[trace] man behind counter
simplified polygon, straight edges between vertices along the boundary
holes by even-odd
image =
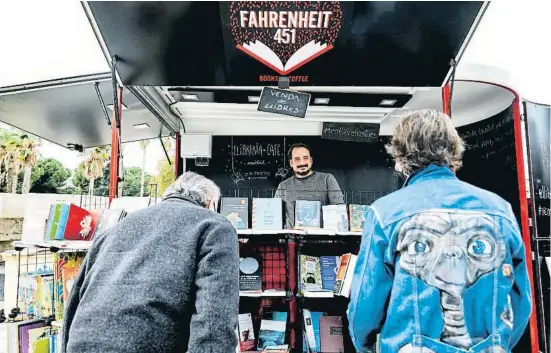
[[[316,172],[312,170],[313,160],[311,156],[310,149],[306,144],[300,143],[296,143],[291,146],[288,152],[289,163],[295,175],[287,179],[280,183],[274,196],[276,198],[283,198],[286,218],[285,227],[290,228],[294,227],[295,213],[295,200],[320,201],[322,205],[329,205],[344,204],[344,199],[343,194],[334,176],[328,173]]]

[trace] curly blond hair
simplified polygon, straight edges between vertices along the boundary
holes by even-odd
[[[465,150],[465,144],[453,125],[449,116],[435,110],[425,109],[406,113],[399,121],[395,127],[390,145],[385,146],[387,151],[400,166],[403,174],[407,176],[432,164],[449,167],[454,172],[462,168],[462,157]]]

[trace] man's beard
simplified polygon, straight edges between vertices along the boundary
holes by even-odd
[[[309,169],[307,165],[302,165],[297,167],[297,169],[299,169],[303,167],[306,167],[307,169],[304,171],[295,171],[295,175],[300,176],[306,176],[311,172],[311,168],[310,167]]]

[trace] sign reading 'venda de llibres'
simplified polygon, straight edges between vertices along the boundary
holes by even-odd
[[[270,87],[266,87],[262,90],[257,109],[260,111],[269,112],[277,114],[292,116],[302,118],[304,118],[310,101],[311,95],[307,93],[298,92]]]
[[[274,70],[283,77],[314,59],[332,49],[342,27],[343,12],[338,2],[319,2],[303,1],[299,2],[275,1],[232,1],[229,7],[229,20],[231,32],[237,48],[248,55]]]

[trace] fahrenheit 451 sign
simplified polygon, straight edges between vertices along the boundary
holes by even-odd
[[[232,1],[229,5],[229,24],[236,48],[273,70],[280,75],[285,76],[323,54],[332,49],[341,29],[343,14],[339,2],[317,2],[303,1],[299,2],[273,1]]]

